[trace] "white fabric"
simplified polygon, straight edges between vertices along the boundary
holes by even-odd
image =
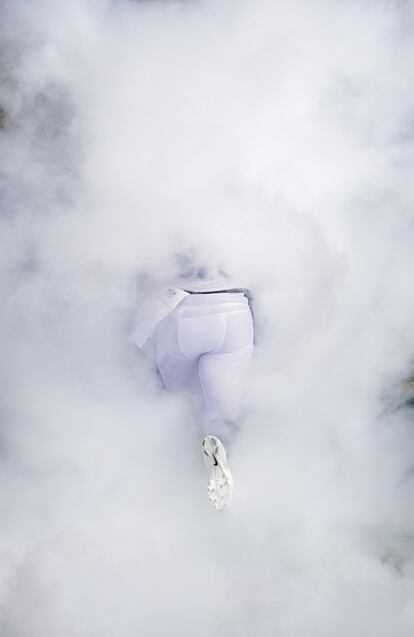
[[[251,361],[253,350],[253,321],[247,298],[241,293],[214,293],[202,295],[188,295],[158,327],[156,334],[156,357],[158,366],[166,388],[174,391],[187,390],[196,390],[197,386],[201,386],[207,415],[211,418],[237,420],[241,400]]]
[[[140,298],[140,302],[136,312],[130,336],[130,340],[135,343],[138,347],[142,348],[145,343],[153,334],[154,330],[159,323],[174,310],[174,309],[185,297],[189,296],[188,292],[173,286],[164,287],[155,287],[143,294],[144,298]]]
[[[193,292],[213,292],[218,290],[235,289],[243,289],[239,281],[221,276],[202,278],[185,278],[177,279],[169,285],[159,285],[151,286],[140,291],[139,302],[133,323],[130,338],[139,348],[143,347],[147,340],[152,336],[157,325],[174,310],[177,305],[190,294],[185,290]]]

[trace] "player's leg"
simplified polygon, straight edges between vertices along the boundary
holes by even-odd
[[[206,413],[211,422],[212,429],[208,433],[216,432],[225,440],[233,436],[238,429],[237,420],[241,402],[250,368],[253,351],[254,334],[253,319],[248,305],[239,311],[227,312],[224,337],[219,348],[214,351],[203,355],[200,359],[199,372],[205,403]]]
[[[237,421],[242,398],[250,368],[253,351],[253,326],[250,311],[245,311],[227,315],[227,324],[226,335],[220,348],[214,353],[207,353],[200,356],[199,373],[206,407],[206,436],[203,443],[203,449],[208,461],[209,477],[208,493],[213,505],[218,509],[225,509],[231,504],[233,481],[227,458],[227,452],[238,429]]]
[[[173,392],[190,391],[195,391],[198,386],[198,361],[175,358],[174,356],[165,355],[157,360],[157,366],[166,389]]]
[[[206,415],[206,432],[220,437],[226,446],[230,446],[232,440],[239,429],[238,418],[241,402],[249,374],[253,352],[253,345],[248,345],[237,352],[218,354],[205,354],[200,357],[199,366],[199,375],[205,403]]]

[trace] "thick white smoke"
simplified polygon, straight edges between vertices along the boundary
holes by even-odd
[[[409,637],[414,629],[413,412],[403,405],[402,384],[412,370],[414,351],[414,266],[413,151],[414,81],[413,6],[407,1],[261,0],[178,2],[7,0],[1,3],[0,119],[2,212],[1,223],[1,484],[0,633],[6,637],[159,637],[169,634],[184,637],[332,637]],[[138,271],[168,278],[176,254],[192,251],[244,279],[254,293],[258,344],[244,406],[241,436],[233,458],[236,487],[234,507],[220,515],[209,506],[197,424],[183,399],[163,393],[149,351],[141,355],[128,341]]]

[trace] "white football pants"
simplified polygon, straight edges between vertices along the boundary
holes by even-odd
[[[168,390],[198,392],[201,385],[207,419],[206,432],[220,436],[225,442],[231,434],[231,428],[235,429],[243,392],[249,371],[253,350],[254,332],[252,316],[247,298],[241,293],[189,294],[158,327],[155,334],[156,346],[156,361],[165,386]]]

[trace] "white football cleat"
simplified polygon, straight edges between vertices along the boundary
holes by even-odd
[[[228,461],[226,451],[220,439],[213,435],[209,435],[203,441],[203,451],[207,459],[207,464],[209,475],[208,496],[216,510],[223,510],[228,508],[231,504],[233,489],[233,480]]]

